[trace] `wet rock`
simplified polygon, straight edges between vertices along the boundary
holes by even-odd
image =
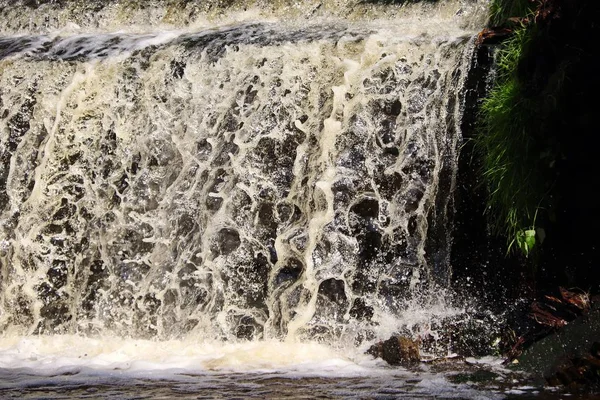
[[[566,323],[564,327],[536,342],[526,349],[518,359],[518,368],[534,374],[541,375],[551,384],[558,384],[569,385],[573,383],[581,384],[595,373],[596,382],[587,380],[591,384],[599,384],[600,360],[597,356],[599,345],[597,343],[600,338],[600,303],[593,301],[589,312],[572,321]]]
[[[347,308],[347,296],[345,292],[345,284],[343,280],[332,278],[325,280],[319,285],[318,293],[320,297],[317,301],[317,306],[319,305],[320,301],[326,303],[331,306],[337,306],[343,309]]]
[[[588,294],[578,289],[568,290],[561,287],[541,296],[530,304],[525,304],[523,309],[517,312],[512,317],[513,321],[509,323],[514,338],[505,341],[510,346],[502,351],[507,358],[506,365],[522,355],[530,349],[541,345],[555,335],[570,335],[569,331],[574,329],[572,324],[581,325],[585,328],[586,321],[590,321],[594,325],[594,312],[589,311],[598,308],[598,300],[591,300]],[[526,368],[533,368],[535,372],[540,372],[539,368],[533,365],[530,359],[526,356]],[[558,333],[567,326],[567,333]],[[600,329],[598,325],[595,329]],[[575,332],[580,330],[575,328]]]
[[[373,308],[367,304],[363,298],[357,298],[354,302],[349,312],[352,317],[361,320],[365,320],[370,321],[374,314]]]
[[[289,282],[295,282],[299,277],[302,273],[304,269],[302,262],[295,258],[291,258],[287,260],[283,268],[280,269],[275,279],[275,285],[278,286],[284,283]]]
[[[262,325],[259,323],[251,316],[244,315],[240,317],[239,316],[235,317],[239,319],[238,323],[235,329],[235,334],[238,339],[248,340],[252,340],[256,337],[260,337],[262,335],[263,329]]]
[[[555,372],[546,377],[546,381],[553,386],[563,385],[575,389],[581,389],[585,391],[592,391],[596,392],[600,390],[600,342],[594,342],[589,353],[582,357],[576,357],[564,360],[561,364],[556,367]]]
[[[170,64],[171,74],[174,78],[179,79],[181,79],[184,75],[186,64],[185,62],[176,60],[172,60]]]
[[[419,343],[403,336],[393,336],[386,340],[376,343],[367,350],[367,354],[373,355],[374,357],[382,359],[391,365],[395,365],[410,366],[420,361]]]
[[[222,255],[227,255],[233,252],[240,246],[241,242],[240,235],[236,230],[227,228],[223,228],[218,232],[216,240],[216,244],[215,253]]]

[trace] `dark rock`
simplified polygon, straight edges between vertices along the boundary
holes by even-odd
[[[391,365],[411,366],[420,361],[419,343],[403,336],[393,336],[386,340],[376,343],[367,350],[367,354],[373,355],[374,357],[382,359]]]
[[[223,255],[228,255],[234,251],[240,246],[241,242],[240,235],[235,229],[224,228],[219,231],[217,235],[216,246],[216,253]]]
[[[533,302],[524,304],[524,309],[514,314],[512,320],[507,324],[511,328],[507,330],[513,334],[512,339],[506,337],[502,339],[505,345],[502,351],[506,358],[505,364],[509,364],[515,359],[522,355],[525,350],[531,346],[573,322],[580,324],[579,319],[588,314],[593,304],[597,304],[598,300],[590,299],[589,294],[578,289],[568,290],[559,286],[559,288],[540,296]]]
[[[600,346],[600,342],[594,342],[589,354],[582,357],[577,357],[565,359],[555,368],[555,372],[546,377],[546,381],[553,386],[563,385],[575,389],[580,389],[586,391],[592,391],[596,392],[600,390],[600,358],[597,357]]]
[[[593,304],[591,311],[575,320],[568,323],[562,328],[531,345],[518,359],[518,368],[544,377],[550,384],[561,383],[568,386],[571,382],[582,382],[588,371],[596,370],[596,375],[600,370],[596,365],[600,359],[594,356],[598,350],[598,341],[600,337],[600,304]]]

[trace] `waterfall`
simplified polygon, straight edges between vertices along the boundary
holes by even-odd
[[[135,338],[180,339],[192,334],[227,341],[269,339],[359,342],[376,336],[379,328],[398,318],[412,301],[449,285],[452,211],[465,77],[468,71],[474,31],[470,17],[481,4],[465,1],[449,5],[409,7],[353,2],[357,10],[340,19],[348,4],[335,9],[332,2],[306,2],[300,10],[291,5],[247,8],[233,1],[231,11],[207,1],[206,10],[174,3],[144,11],[133,3],[87,2],[55,3],[1,7],[0,59],[0,333],[110,335]]]

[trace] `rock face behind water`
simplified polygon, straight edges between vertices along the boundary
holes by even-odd
[[[374,357],[382,359],[391,365],[411,366],[420,361],[420,357],[419,346],[417,342],[403,336],[391,336],[389,339],[376,343],[367,350],[367,354],[373,355]]]

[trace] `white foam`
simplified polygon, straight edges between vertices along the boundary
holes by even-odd
[[[363,376],[379,369],[367,356],[353,356],[343,355],[331,348],[317,343],[286,343],[274,341],[247,342],[234,344],[185,340],[157,341],[108,337],[104,338],[89,338],[73,335],[9,337],[0,338],[0,369],[26,368],[40,375],[54,375],[62,371],[89,369],[104,371],[154,372],[183,371],[189,373],[201,373],[210,371],[227,372],[284,372],[302,376],[312,375],[327,376]]]

